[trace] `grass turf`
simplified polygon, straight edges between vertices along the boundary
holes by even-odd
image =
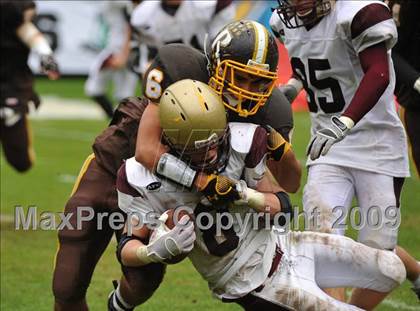
[[[24,175],[17,174],[7,164],[1,154],[1,211],[3,218],[1,225],[1,295],[0,310],[51,310],[53,303],[51,284],[53,261],[57,246],[56,231],[16,231],[8,216],[13,216],[14,207],[19,204],[25,208],[32,205],[38,206],[38,211],[61,211],[73,186],[73,182],[85,158],[91,151],[90,147],[94,138],[106,125],[107,121],[55,120],[38,120],[32,122],[35,139],[34,145],[37,153],[37,161],[33,169]],[[179,264],[169,266],[163,283],[157,292],[141,309],[146,310],[241,310],[236,305],[223,304],[212,298],[206,284],[194,270],[190,262],[186,260]],[[406,180],[402,199],[403,215],[399,239],[401,245],[411,252],[416,258],[420,258],[420,238],[418,226],[420,219],[417,207],[420,200],[419,181],[412,178]],[[115,242],[111,242],[96,270],[88,294],[88,300],[92,310],[105,310],[106,298],[111,288],[111,280],[119,277],[119,266],[114,256]],[[415,310],[418,305],[414,295],[408,290],[410,283],[406,282],[389,296],[389,300],[381,305],[377,310],[395,310],[397,305],[400,310]],[[299,159],[305,159],[304,151],[309,132],[309,120],[307,114],[299,113],[295,115],[294,148]],[[63,88],[80,97],[80,86],[84,84],[79,80],[74,80],[67,85],[63,82]],[[292,196],[293,204],[301,206],[302,190]],[[50,93],[45,82],[41,94]],[[54,90],[61,95],[61,86]],[[79,90],[74,92],[70,91],[78,86]],[[355,232],[350,232],[350,236],[355,236]],[[302,181],[303,186],[306,177]]]

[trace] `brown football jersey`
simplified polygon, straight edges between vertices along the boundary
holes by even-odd
[[[107,171],[114,176],[116,176],[117,171],[122,164],[124,159],[134,156],[135,152],[136,140],[139,122],[148,102],[147,98],[129,97],[120,102],[116,110],[109,126],[98,136],[96,138],[92,147],[98,164]]]
[[[153,102],[158,103],[161,95],[166,87],[175,82],[184,79],[194,79],[208,84],[210,77],[207,68],[207,58],[203,53],[189,46],[182,44],[169,44],[160,48],[155,58],[145,74],[144,79],[143,94]],[[265,104],[255,115],[247,117],[242,117],[233,112],[229,112],[228,116],[229,122],[240,122],[253,123],[261,125],[270,125],[280,133],[287,139],[290,131],[293,127],[293,119],[291,105],[283,94],[278,89],[274,89],[272,94]]]
[[[32,1],[1,1],[0,4],[1,26],[0,55],[1,55],[2,63],[0,69],[0,81],[4,83],[15,75],[21,75],[26,74],[31,75],[31,72],[27,64],[27,62],[30,50],[18,37],[16,31],[24,22],[24,13],[26,10],[35,8],[35,3]]]
[[[0,45],[0,56],[1,60],[0,73],[0,107],[5,106],[16,111],[23,114],[28,112],[27,102],[32,101],[37,108],[39,104],[39,99],[33,88],[33,75],[27,63],[30,50],[18,37],[16,31],[23,24],[25,11],[36,8],[33,1],[2,1],[0,3],[1,26],[0,31],[1,36]]]

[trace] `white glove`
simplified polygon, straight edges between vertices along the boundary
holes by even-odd
[[[149,244],[145,247],[139,247],[137,251],[137,257],[143,262],[162,262],[184,253],[189,253],[193,248],[196,237],[193,223],[187,215],[183,216],[173,229],[169,229],[165,224],[168,216],[165,212],[159,219],[161,222],[158,228],[156,228],[150,239]]]
[[[326,155],[332,145],[342,140],[353,125],[353,121],[349,118],[345,117],[339,117],[333,116],[331,119],[331,126],[322,129],[318,131],[311,141],[308,147],[307,151],[307,155],[310,155],[311,160],[314,160],[318,158],[322,155]],[[342,121],[347,119],[349,120],[350,126]]]

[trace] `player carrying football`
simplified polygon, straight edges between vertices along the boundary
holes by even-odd
[[[131,157],[119,170],[117,182],[120,208],[145,225],[135,229],[120,240],[117,253],[124,267],[145,269],[151,263],[163,263],[181,254],[189,253],[189,257],[196,269],[207,282],[214,295],[225,302],[236,302],[247,310],[363,310],[357,307],[364,306],[370,310],[380,301],[365,301],[364,297],[356,297],[351,305],[335,300],[323,292],[320,287],[350,286],[363,288],[384,295],[399,285],[405,278],[404,264],[392,251],[375,249],[341,236],[322,233],[306,232],[278,233],[269,223],[266,227],[254,219],[256,214],[268,215],[273,221],[279,213],[290,214],[292,210],[288,196],[280,186],[273,186],[266,175],[266,157],[272,153],[266,145],[271,135],[262,127],[255,124],[233,122],[228,125],[220,97],[206,85],[197,81],[182,80],[168,87],[160,99],[160,120],[163,131],[163,138],[171,153],[181,160],[190,162],[193,168],[209,172],[218,171],[219,175],[215,182],[218,189],[217,198],[194,191],[181,190],[177,184],[152,172]],[[149,241],[144,229],[149,224],[150,214],[158,216],[173,208],[187,208],[194,211],[196,222],[194,226],[184,215],[172,230],[168,228],[156,237],[151,236]],[[230,225],[225,223],[219,234],[217,229],[224,221],[216,222],[221,216],[233,215]],[[115,310],[128,310],[131,306],[121,302]],[[205,216],[208,222],[197,221]],[[193,228],[196,232],[188,234]],[[227,198],[223,193],[230,193]]]

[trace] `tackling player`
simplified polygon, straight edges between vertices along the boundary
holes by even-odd
[[[267,145],[271,149],[270,169],[280,186],[289,192],[295,192],[299,188],[301,172],[300,165],[290,147],[291,131],[293,124],[290,104],[280,91],[273,87],[277,77],[278,53],[274,38],[264,26],[254,21],[245,21],[229,23],[218,33],[209,48],[207,57],[193,48],[180,44],[170,44],[159,49],[155,59],[145,74],[144,95],[152,101],[146,108],[139,126],[136,148],[136,160],[157,173],[185,187],[215,193],[214,182],[217,178],[217,174],[208,174],[195,170],[169,153],[167,147],[161,143],[161,133],[158,102],[166,87],[176,81],[187,78],[209,83],[223,99],[225,105],[228,109],[228,117],[229,121],[248,122],[270,126],[270,138]],[[144,301],[141,294],[132,292],[123,276],[116,292],[130,305],[137,305]]]
[[[242,122],[250,122],[258,124],[269,125],[276,131],[281,134],[276,141],[270,141],[271,147],[275,152],[272,160],[269,161],[269,167],[275,178],[287,192],[296,192],[300,184],[301,170],[300,165],[290,147],[291,134],[293,125],[291,108],[283,94],[274,86],[277,78],[278,50],[273,37],[264,26],[254,21],[238,21],[226,25],[216,36],[211,45],[207,47],[206,55],[184,45],[176,44],[164,46],[158,50],[158,54],[146,73],[144,80],[144,95],[153,102],[145,109],[145,116],[139,126],[138,142],[136,146],[136,160],[172,180],[187,187],[195,186],[199,189],[203,189],[207,182],[208,176],[196,172],[186,165],[173,165],[173,157],[167,153],[167,148],[160,143],[161,132],[158,115],[158,101],[164,89],[173,82],[181,79],[190,78],[209,83],[222,97],[228,112],[229,121]]]
[[[115,185],[116,172],[123,160],[133,156],[135,152],[137,130],[139,121],[147,129],[151,121],[155,127],[158,123],[157,105],[149,104],[147,100],[132,98],[122,103],[115,113],[110,125],[102,134],[97,137],[93,146],[94,153],[88,157],[81,170],[71,195],[65,207],[65,213],[77,214],[77,209],[81,206],[91,206],[96,211],[107,211],[111,213],[118,209]],[[77,231],[63,230],[59,232],[59,247],[54,270],[53,287],[56,310],[88,310],[85,297],[95,266],[109,242],[113,232],[108,226],[99,231],[96,225],[96,218],[89,222],[83,222],[83,228]],[[205,55],[190,47],[180,44],[172,44],[161,48],[147,75],[144,93],[146,97],[156,102],[160,96],[162,90],[172,83],[185,78],[191,78],[207,83],[210,78]],[[264,55],[270,55],[273,62],[269,65],[275,69],[277,65],[277,50],[273,39],[264,27],[254,22],[247,22],[247,27],[240,27],[240,35],[250,34],[244,40],[234,37],[230,45],[221,47],[219,55],[223,57],[224,65],[231,59],[244,68],[258,45],[257,30],[270,40],[260,40],[266,44],[262,50]],[[258,122],[270,125],[288,139],[293,123],[290,105],[279,91],[274,90],[269,96],[264,92],[260,102],[261,108],[248,118],[236,117],[236,112],[230,111],[229,117],[244,121]],[[285,153],[285,139],[273,132],[273,139],[270,146],[277,158],[282,158],[275,164],[280,164],[276,176],[281,176],[281,186],[288,191],[296,191],[299,186],[301,173],[299,164],[290,148]],[[129,303],[134,305],[147,300],[160,282],[159,277],[155,279],[147,275],[129,279],[133,288],[140,288],[141,295],[135,295],[137,300]],[[157,138],[150,140],[147,131],[137,137],[137,144],[155,144],[146,146],[140,153],[147,152],[145,159],[153,164],[154,154],[160,143],[160,128],[157,126]],[[245,90],[251,86],[255,75],[250,75],[241,81]],[[146,107],[152,106],[153,113],[141,118]],[[155,275],[164,274],[160,266],[156,266],[156,271],[149,272]],[[121,292],[130,285],[125,282],[120,282]],[[210,66],[215,67],[218,59],[212,57]],[[74,225],[77,221],[76,216],[70,219]],[[260,91],[256,90],[252,94],[257,97]],[[215,191],[209,184],[207,191]],[[177,62],[173,61],[176,56]],[[108,223],[105,218],[104,223]]]
[[[364,302],[364,296],[353,300],[354,306],[337,301],[324,293],[318,286],[340,286],[347,285],[364,288],[380,293],[388,293],[405,279],[404,263],[391,251],[374,249],[344,237],[322,233],[304,232],[278,233],[269,222],[266,227],[253,216],[267,214],[273,222],[281,211],[286,215],[292,212],[290,200],[281,187],[272,185],[265,174],[268,149],[266,140],[271,138],[263,127],[253,124],[232,122],[228,127],[221,99],[206,85],[197,81],[183,80],[173,84],[166,89],[160,100],[160,119],[163,131],[163,139],[174,155],[197,169],[209,172],[218,171],[218,178],[215,182],[220,194],[226,192],[231,188],[235,189],[228,198],[220,196],[215,201],[214,196],[179,188],[175,183],[152,172],[131,157],[119,170],[117,184],[120,208],[129,215],[129,220],[136,219],[144,224],[120,240],[117,253],[124,267],[144,269],[151,263],[163,263],[180,254],[187,253],[195,268],[208,283],[214,295],[225,302],[235,302],[248,310],[362,310],[357,307],[362,305],[370,310],[378,304],[380,300]],[[151,215],[159,216],[167,210],[179,207],[194,212],[196,221],[194,227],[184,215],[174,228],[163,233],[147,242],[144,232]],[[114,295],[119,307],[111,310],[128,310],[133,307],[121,300],[121,296]],[[233,216],[230,221],[219,220],[229,215]],[[188,234],[193,227],[196,233]],[[190,245],[195,238],[194,248]]]
[[[279,0],[279,6],[271,17],[270,24],[287,49],[295,78],[301,82],[306,90],[312,125],[311,132],[312,137],[308,147],[308,180],[304,190],[303,203],[306,212],[312,214],[317,209],[326,216],[322,230],[343,235],[344,227],[334,226],[335,217],[330,216],[339,208],[343,208],[346,216],[353,197],[357,198],[362,216],[366,219],[373,207],[379,207],[381,216],[387,215],[387,209],[400,206],[400,195],[405,176],[409,176],[406,141],[404,130],[396,112],[393,97],[395,78],[390,51],[397,40],[396,28],[388,8],[381,1]],[[395,249],[397,241],[398,227],[390,228],[383,226],[377,229],[367,225],[359,230],[358,242],[380,249]],[[418,277],[420,268],[412,257],[408,257],[397,249],[408,270],[413,270]]]
[[[33,75],[27,63],[30,51],[36,52],[40,58],[42,71],[52,80],[56,80],[59,76],[58,66],[53,57],[53,53],[46,39],[35,26],[32,22],[35,12],[35,3],[31,1],[0,1],[1,21],[2,25],[1,29],[0,54],[1,59],[0,74],[0,139],[6,159],[18,172],[24,172],[30,169],[35,159],[35,154],[32,148],[32,138],[27,115],[31,106],[36,109],[40,103],[39,98],[33,88]]]

